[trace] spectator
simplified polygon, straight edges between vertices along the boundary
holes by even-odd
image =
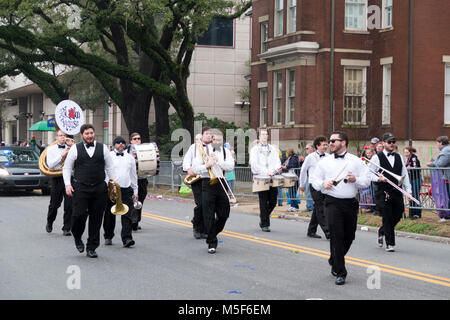
[[[228,172],[225,173],[225,177],[230,188],[233,193],[234,191],[234,184],[236,179],[235,176],[235,170],[233,169],[232,171]],[[228,148],[233,156],[235,163],[236,161],[236,156],[234,150],[232,150],[230,145],[228,142],[224,143],[224,148]]]
[[[294,154],[294,153],[293,149],[288,149],[286,152],[286,156],[287,158],[283,166],[282,165],[283,172],[289,172],[294,173],[298,176],[298,169],[296,173],[295,169],[297,169],[301,166],[298,160],[298,156]],[[299,210],[299,200],[296,195],[296,194],[298,187],[298,182],[296,182],[295,186],[291,187],[289,187],[288,192],[288,197],[290,200],[290,208],[287,210],[290,212],[295,212]]]
[[[430,167],[446,168],[450,167],[450,151],[449,140],[447,136],[441,136],[436,139],[437,145],[440,151],[440,152],[436,159],[428,163],[427,166]],[[447,195],[450,200],[450,169],[443,169],[443,176],[445,180]],[[450,220],[450,214],[448,211],[441,221],[446,220]],[[447,202],[450,203],[450,201]]]
[[[365,157],[370,160],[375,154],[375,147],[371,146],[369,146],[369,148],[368,146],[366,150],[365,148]]]
[[[277,195],[278,202],[278,206],[283,206],[284,191],[282,187],[278,187],[278,197]],[[281,149],[279,147],[278,149],[279,157],[281,162],[283,162],[283,154]],[[288,204],[290,203],[288,200]]]
[[[420,168],[421,166],[420,162],[416,154],[416,149],[408,146],[404,148],[405,164],[408,169],[408,172],[412,189],[412,196],[417,199],[421,198],[420,197],[420,191],[422,183],[421,178],[421,174],[420,169],[413,169],[416,168]],[[421,218],[422,209],[409,209],[409,218],[414,219]],[[414,201],[410,201],[410,206],[415,207],[418,205],[413,202]]]
[[[375,149],[376,153],[383,152],[384,148],[384,146],[382,142],[378,142],[375,147]]]
[[[365,146],[362,154],[361,157],[367,157],[369,159],[367,156],[367,150],[371,149],[375,150],[378,143],[379,143],[379,139],[375,137],[373,138],[372,138],[370,142],[372,144],[369,146]]]
[[[306,209],[302,212],[309,212],[314,210],[314,202],[310,191],[309,182],[309,177],[307,177],[305,185],[306,206]],[[308,155],[314,152],[315,150],[313,143],[308,143],[305,148],[305,149]]]
[[[360,206],[361,209],[366,209],[368,214],[369,213],[374,213],[374,210],[372,205],[374,204],[374,184],[372,181],[371,185],[366,188],[364,188],[360,189],[360,201],[363,205]],[[378,138],[373,138],[371,142],[372,142],[372,145],[364,147],[364,151],[362,156],[368,159],[369,160],[373,159],[372,158],[375,154],[375,150],[374,141],[378,140],[374,140]]]

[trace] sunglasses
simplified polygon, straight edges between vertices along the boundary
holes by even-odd
[[[333,139],[329,140],[329,143],[333,143],[333,144],[337,141],[343,142],[342,141],[344,140],[340,139]]]
[[[116,141],[115,144],[126,144],[126,142],[122,140],[123,141]]]
[[[141,140],[141,137],[135,137],[133,138],[131,139],[133,140]]]
[[[390,144],[394,144],[397,142],[394,140],[392,141],[388,141],[385,143]]]

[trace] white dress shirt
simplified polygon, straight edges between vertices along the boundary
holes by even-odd
[[[405,178],[402,185],[403,189],[407,192],[411,194],[412,190],[407,169],[404,162],[402,157],[400,156],[401,161],[402,169],[401,175],[406,177]],[[369,167],[372,170],[371,175],[372,181],[378,181],[378,176],[374,173],[372,172],[379,172],[379,168],[375,165],[380,165],[380,161],[378,156],[376,153],[370,160],[370,161],[375,164],[370,164]],[[395,163],[395,156],[388,156],[388,151],[384,150],[382,151],[388,160],[392,168],[394,167]],[[388,177],[388,173],[383,174],[386,178]],[[389,168],[384,168],[390,171]]]
[[[333,155],[326,157],[317,164],[310,176],[310,183],[314,189],[320,191],[324,194],[341,199],[347,199],[356,198],[359,189],[368,187],[370,185],[371,179],[370,173],[368,168],[360,158],[350,153],[346,152],[344,158],[337,158]],[[328,190],[324,188],[323,183],[332,180],[336,181],[345,177],[350,173],[356,176],[356,183],[346,183],[342,181],[337,185]]]
[[[328,153],[324,153],[322,157],[318,151],[317,151],[310,153],[305,159],[302,165],[301,170],[299,181],[299,187],[301,188],[305,188],[307,179],[310,175],[312,171],[315,167],[319,161],[330,155]]]
[[[250,164],[253,175],[262,175],[266,176],[270,174],[268,173],[276,174],[278,169],[281,168],[281,163],[278,151],[274,146],[269,144],[263,145],[259,143],[251,149],[250,154]]]
[[[71,148],[66,158],[63,169],[63,174],[64,182],[66,186],[71,186],[71,179],[72,169],[76,160],[78,155],[77,150],[76,143]],[[112,176],[113,164],[111,157],[109,148],[103,143],[103,154],[105,162],[105,183],[108,183],[109,178],[107,177]],[[86,147],[86,144],[83,140],[83,145],[88,154],[91,159],[94,153],[97,143],[98,142],[94,141],[94,146],[89,148]]]
[[[222,146],[218,149],[220,150],[213,151],[213,147],[211,143],[207,145],[202,147],[206,155],[214,153],[218,161],[216,166],[211,169],[216,177],[223,177],[223,171],[228,172],[234,170],[234,159],[230,151]],[[193,171],[197,174],[200,174],[204,178],[208,178],[210,177],[205,163],[202,158],[200,152],[195,152],[195,157],[193,157],[192,166]],[[223,151],[227,152],[225,161]]]
[[[195,143],[191,145],[188,150],[184,156],[183,161],[183,171],[187,171],[188,169],[192,168],[193,158],[194,160],[194,155],[196,155],[196,145]]]
[[[50,169],[60,169],[61,167],[62,154],[65,150],[67,147],[68,149],[67,145],[64,145],[64,148],[59,148],[58,144],[55,144],[47,149],[46,159],[47,165]]]
[[[134,195],[138,194],[137,176],[135,160],[130,154],[125,151],[123,152],[123,156],[117,155],[118,151],[114,150],[110,152],[111,159],[113,163],[113,167],[112,174],[108,178],[112,178],[119,184],[121,188],[127,188],[131,186],[133,190]]]

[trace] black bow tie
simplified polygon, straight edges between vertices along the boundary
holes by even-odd
[[[321,156],[319,153],[319,156],[320,158],[325,157],[325,154],[321,154]]]
[[[334,154],[335,158],[336,159],[340,158],[344,159],[345,156],[347,152],[342,155],[340,155]]]
[[[65,149],[65,145],[59,145],[58,143],[58,148],[60,148]]]
[[[94,143],[86,143],[86,148],[93,147],[94,147]]]
[[[124,156],[124,155],[123,151],[122,153],[117,152],[116,155],[117,156]]]
[[[394,156],[395,154],[395,152],[390,152],[392,153],[388,153],[387,156]]]

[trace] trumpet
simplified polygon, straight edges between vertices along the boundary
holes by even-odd
[[[404,190],[398,185],[394,183],[390,180],[386,178],[383,174],[373,170],[369,167],[369,169],[371,172],[379,177],[385,178],[387,183],[389,184],[404,195],[405,196],[412,201],[413,201],[420,206],[421,205],[420,201],[416,199],[411,195]],[[400,176],[388,171],[383,168],[372,162],[368,159],[363,157],[363,159],[366,163],[370,163],[381,169],[385,171],[399,181],[403,182],[405,176]]]
[[[364,157],[363,156],[362,160],[375,166],[384,172],[381,173],[387,172],[385,173],[387,173],[398,181],[398,186],[401,186],[403,183],[406,176],[407,175],[402,176],[396,175],[398,174],[393,173],[377,164],[371,161],[371,160]]]

